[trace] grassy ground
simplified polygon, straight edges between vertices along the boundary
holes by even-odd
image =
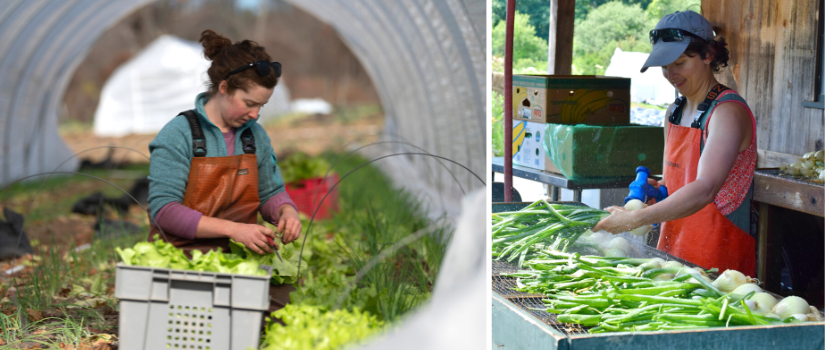
[[[90,226],[95,219],[69,213],[73,202],[92,191],[103,191],[107,197],[121,196],[121,192],[98,180],[78,176],[50,178],[36,197],[25,226],[36,251],[34,255],[10,261],[0,261],[3,271],[22,264],[25,269],[10,276],[0,271],[0,348],[109,349],[117,346],[118,302],[113,296],[116,258],[114,247],[130,247],[144,238],[149,224],[144,211],[135,205],[125,217],[118,217],[139,225],[144,233],[112,239],[94,239]],[[423,217],[422,206],[403,190],[393,189],[388,179],[376,168],[367,165],[340,184],[340,212],[331,219],[314,223],[306,246],[307,266],[302,267],[302,282],[292,294],[292,302],[316,306],[326,310],[339,308],[364,310],[388,322],[398,321],[407,312],[428,298],[446,247],[446,240],[442,239],[451,230],[441,228],[403,247],[395,247],[393,243],[434,224]],[[26,211],[40,183],[30,182],[12,186],[0,194],[2,204],[20,212]],[[128,189],[132,181],[148,172],[148,165],[144,164],[119,169],[88,172]],[[342,176],[366,160],[352,156],[334,168]],[[382,252],[388,255],[356,281],[356,273]],[[78,252],[75,248],[87,243],[91,246]],[[340,154],[324,154],[333,161]],[[310,222],[304,221],[305,230]]]

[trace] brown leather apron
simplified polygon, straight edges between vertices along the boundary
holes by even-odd
[[[221,157],[206,157],[205,138],[194,111],[183,112],[193,130],[193,147],[195,155],[192,159],[187,183],[182,204],[207,216],[240,223],[256,224],[260,202],[258,194],[258,167],[253,138],[249,128],[241,135],[245,154]],[[191,258],[191,250],[199,250],[205,253],[220,247],[225,252],[229,252],[229,238],[203,239],[199,238],[191,239],[182,238],[172,233],[161,234],[159,229],[153,224],[147,241],[152,242],[156,233],[161,239],[183,250]],[[289,293],[296,289],[290,285],[270,285],[270,312],[283,308],[289,301]]]

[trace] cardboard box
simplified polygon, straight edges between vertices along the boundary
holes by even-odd
[[[630,122],[630,88],[631,80],[627,78],[596,76],[552,75],[513,75],[513,119],[518,120],[542,123],[575,124],[621,124]]]
[[[512,142],[513,156],[512,161],[514,165],[522,166],[556,173],[561,173],[547,156],[542,144],[546,125],[542,123],[527,122],[514,120],[513,125]]]

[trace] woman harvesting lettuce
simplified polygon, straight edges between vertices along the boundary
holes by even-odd
[[[277,226],[285,244],[299,238],[301,227],[296,206],[286,192],[279,167],[267,133],[257,122],[259,110],[270,98],[281,74],[281,64],[273,61],[264,48],[249,40],[234,43],[209,29],[200,34],[205,56],[213,62],[208,70],[209,88],[195,98],[194,109],[184,112],[167,123],[150,144],[149,210],[153,225],[149,242],[156,236],[194,256],[193,251],[205,252],[219,248],[229,253],[231,239],[260,254],[272,253],[275,232],[257,223],[258,212],[267,221]],[[276,286],[270,289],[271,303],[284,305],[292,286]]]

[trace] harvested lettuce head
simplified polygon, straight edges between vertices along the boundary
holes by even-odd
[[[131,248],[115,248],[123,263],[127,265],[211,272],[227,273],[249,275],[266,276],[267,272],[261,269],[258,261],[251,259],[245,259],[235,254],[225,254],[219,249],[215,251],[209,251],[205,254],[197,250],[192,252],[192,259],[187,258],[183,250],[178,248],[171,244],[161,240],[156,234],[154,242],[140,242]]]

